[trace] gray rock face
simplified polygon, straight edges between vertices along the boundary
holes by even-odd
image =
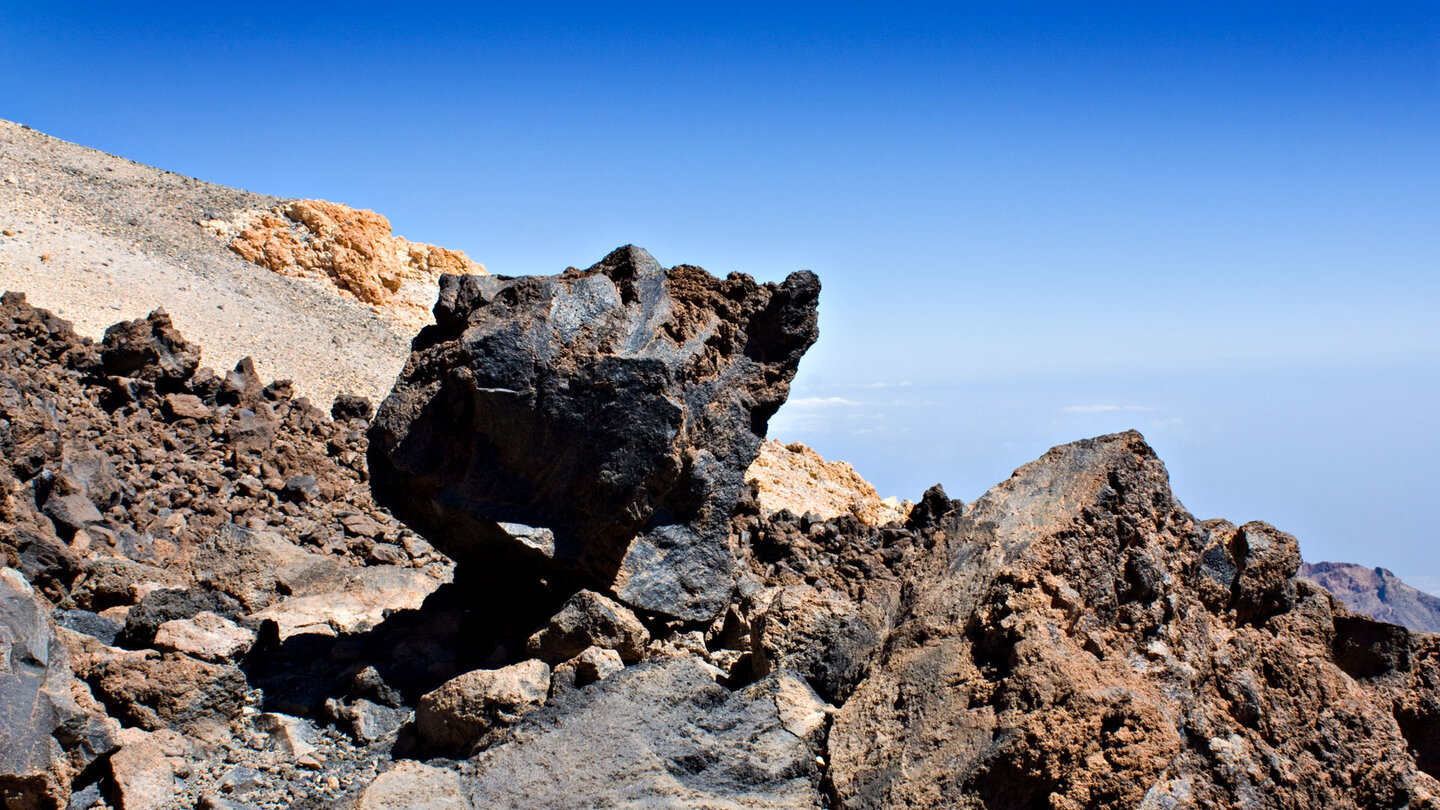
[[[69,801],[71,780],[98,757],[116,748],[118,724],[77,704],[72,693],[77,683],[69,666],[66,648],[55,636],[46,610],[37,600],[28,583],[14,569],[0,568],[0,797],[7,807],[65,807]]]
[[[515,562],[616,595],[634,608],[686,619],[711,619],[723,608],[733,586],[734,562],[726,540],[729,518],[770,417],[784,401],[801,356],[818,336],[816,308],[820,283],[811,272],[794,273],[782,284],[758,284],[740,273],[721,280],[696,267],[663,268],[644,250],[625,246],[590,268],[547,277],[443,277],[434,325],[421,332],[395,389],[379,409],[370,432],[370,468],[375,499],[454,556],[464,559]],[[499,523],[550,529],[554,545],[519,540]]]
[[[474,759],[475,775],[464,786],[471,807],[587,808],[598,807],[667,808],[821,808],[818,755],[824,748],[825,706],[801,679],[783,672],[733,693],[716,684],[704,668],[694,660],[678,659],[633,667],[564,697],[521,721],[508,741],[486,750]]]

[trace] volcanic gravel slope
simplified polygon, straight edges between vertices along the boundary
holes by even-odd
[[[264,375],[294,380],[298,393],[324,403],[346,390],[377,400],[385,395],[408,354],[408,342],[364,304],[337,296],[306,280],[282,277],[242,260],[197,223],[244,209],[269,209],[288,201],[196,180],[56,139],[10,121],[0,123],[0,289],[27,293],[29,301],[73,322],[78,333],[93,339],[116,320],[137,318],[163,306],[186,337],[204,348],[208,363],[227,369],[244,356],[254,356]]]

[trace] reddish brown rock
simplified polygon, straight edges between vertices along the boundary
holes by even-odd
[[[908,586],[914,596],[869,675],[838,714],[830,738],[831,780],[842,807],[1056,808],[1207,807],[1433,807],[1436,801],[1436,680],[1430,637],[1412,638],[1402,629],[1349,615],[1328,593],[1293,578],[1299,560],[1293,538],[1264,524],[1197,523],[1170,494],[1165,468],[1135,432],[1058,447],[985,495],[963,517],[951,515],[928,534],[933,549],[918,560]]]

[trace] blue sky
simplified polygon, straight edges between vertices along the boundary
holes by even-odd
[[[912,498],[934,481],[968,500],[1053,444],[1126,427],[1141,428],[1170,468],[1178,496],[1199,516],[1268,520],[1300,537],[1306,557],[1388,566],[1407,578],[1440,577],[1431,507],[1440,483],[1440,6],[1430,3],[869,4],[573,7],[561,5],[442,10],[347,6],[68,6],[0,4],[0,115],[66,139],[210,181],[286,196],[321,197],[382,211],[406,237],[462,248],[496,272],[521,275],[587,265],[621,243],[642,244],[661,260],[776,279],[797,268],[822,276],[822,333],[771,433],[851,461],[885,493]]]

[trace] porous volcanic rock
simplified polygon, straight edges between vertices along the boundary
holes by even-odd
[[[1300,560],[1294,538],[1263,523],[1196,522],[1171,495],[1164,467],[1135,432],[1061,446],[1019,470],[962,514],[952,513],[931,530],[910,575],[902,618],[867,677],[840,710],[829,737],[830,779],[839,806],[851,808],[1436,807],[1437,716],[1434,639],[1350,614],[1329,593],[1293,576]]]
[[[742,273],[720,280],[694,266],[663,268],[644,250],[624,246],[590,268],[547,277],[443,276],[434,326],[422,331],[395,389],[379,409],[371,430],[370,470],[375,498],[458,559],[514,561],[616,596],[636,609],[690,620],[711,619],[724,608],[734,585],[734,562],[726,541],[729,518],[770,416],[782,405],[802,353],[816,340],[819,281],[809,272],[794,273],[781,284],[758,284]],[[553,545],[505,530],[502,523],[549,529]]]
[[[231,216],[206,220],[200,225],[226,241],[230,249],[243,258],[282,275],[313,279],[373,307],[377,313],[394,320],[400,328],[412,332],[430,322],[429,309],[436,292],[436,279],[442,274],[485,274],[485,268],[460,251],[394,237],[389,220],[379,213],[322,200],[294,200],[270,210],[249,209],[233,212]]]

